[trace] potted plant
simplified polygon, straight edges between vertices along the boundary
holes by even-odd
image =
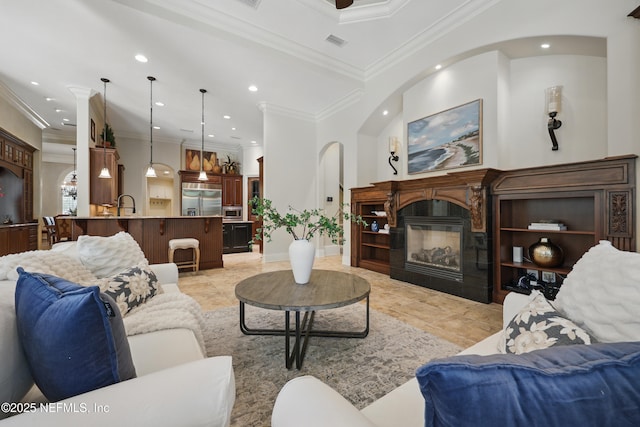
[[[115,147],[115,137],[113,131],[113,130],[110,125],[106,123],[104,128],[100,135],[101,138],[105,147]]]
[[[344,204],[332,215],[327,215],[323,209],[298,210],[290,206],[285,214],[281,214],[273,205],[272,200],[255,197],[251,201],[252,213],[262,219],[263,225],[257,231],[254,240],[264,239],[271,241],[272,232],[283,227],[294,239],[289,248],[289,254],[295,281],[300,284],[308,283],[315,254],[315,248],[310,241],[313,237],[327,235],[335,244],[344,242],[344,230],[339,221],[340,217],[344,220],[367,226],[366,222],[360,216],[344,210],[344,207],[349,205]]]
[[[232,161],[229,155],[227,155],[227,161],[224,162],[222,166],[223,173],[233,174],[237,174],[239,166],[237,162],[236,161]]]

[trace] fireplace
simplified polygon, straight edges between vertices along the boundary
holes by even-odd
[[[405,222],[405,249],[406,258],[405,269],[415,272],[458,281],[462,281],[463,277],[462,270],[462,240],[463,232],[461,218],[406,217]]]
[[[457,204],[442,200],[421,200],[408,205],[397,211],[396,227],[391,229],[390,276],[396,279],[481,302],[491,302],[491,272],[490,235],[487,231],[479,232],[472,231],[471,216],[470,211]]]

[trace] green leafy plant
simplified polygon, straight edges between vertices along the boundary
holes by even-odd
[[[108,142],[109,143],[111,147],[115,147],[115,137],[113,131],[113,130],[109,124],[107,123],[101,133],[100,136],[102,139],[103,143]]]
[[[284,228],[296,240],[304,239],[309,240],[316,235],[320,236],[325,235],[331,239],[333,243],[343,243],[344,229],[339,222],[339,218],[365,226],[369,225],[360,216],[344,210],[347,204],[343,204],[333,216],[326,215],[324,209],[298,210],[289,205],[287,213],[281,214],[273,205],[272,200],[255,197],[251,200],[252,213],[263,220],[263,226],[257,230],[254,240],[266,239],[271,242],[271,233],[277,229]]]

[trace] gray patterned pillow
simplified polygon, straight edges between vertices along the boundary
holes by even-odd
[[[557,345],[584,344],[590,344],[595,341],[587,332],[571,321],[561,316],[542,295],[538,295],[518,313],[505,329],[506,345],[506,353],[520,354]]]
[[[140,305],[158,293],[158,281],[156,275],[149,269],[144,266],[134,266],[113,276],[100,279],[97,284],[100,288],[100,291],[112,297],[115,301],[123,316],[136,306]]]

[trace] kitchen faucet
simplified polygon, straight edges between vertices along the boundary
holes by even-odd
[[[133,206],[132,210],[132,214],[134,214],[136,213],[135,202],[134,198],[131,195],[127,194],[123,194],[117,197],[117,216],[120,216],[121,200],[122,197],[127,196],[132,199]],[[125,207],[123,206],[122,206],[123,208]]]

